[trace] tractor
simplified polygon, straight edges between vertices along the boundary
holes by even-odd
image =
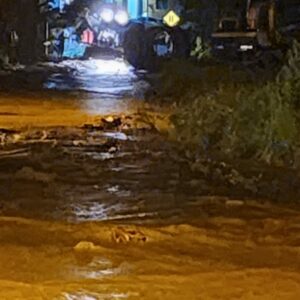
[[[259,53],[273,53],[279,48],[278,41],[278,36],[284,37],[287,41],[295,38],[299,38],[300,28],[300,0],[243,0],[234,2],[236,4],[229,10],[224,9],[219,17],[217,29],[211,36],[212,51],[215,56],[220,58],[229,57],[241,58],[246,57],[255,57]]]
[[[110,50],[114,52],[121,52],[125,59],[136,69],[151,69],[162,60],[170,58],[187,58],[190,54],[192,43],[195,36],[191,22],[187,22],[186,18],[185,1],[175,0],[48,0],[46,32],[46,52],[48,56],[53,55],[53,49],[57,56],[64,58],[86,57],[87,53]]]

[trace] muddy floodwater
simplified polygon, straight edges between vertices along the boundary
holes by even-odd
[[[129,67],[121,62],[115,74],[107,64],[101,72],[101,64],[94,71],[90,63],[73,72],[70,78],[57,73],[44,84],[50,90],[0,95],[0,300],[26,300],[47,299],[70,300],[125,299],[187,299],[291,299],[300,300],[300,207],[296,204],[271,203],[262,199],[242,200],[238,198],[220,197],[207,182],[200,181],[189,174],[175,154],[174,145],[148,124],[135,119],[142,100],[135,95],[139,80]]]

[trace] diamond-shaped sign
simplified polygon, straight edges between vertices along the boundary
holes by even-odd
[[[170,11],[165,15],[163,19],[164,23],[165,23],[170,27],[175,27],[180,21],[180,17],[172,10]]]

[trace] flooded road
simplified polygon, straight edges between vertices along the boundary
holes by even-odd
[[[0,299],[14,300],[57,299],[61,300],[140,299],[300,299],[300,207],[296,204],[274,204],[262,199],[246,200],[216,196],[217,187],[192,175],[187,171],[174,150],[174,145],[137,114],[141,100],[134,98],[134,89],[138,78],[128,69],[114,73],[106,66],[104,74],[86,65],[73,72],[71,77],[65,77],[60,74],[53,75],[45,84],[53,90],[25,94],[1,94],[0,102]],[[68,91],[70,81],[77,84]]]
[[[137,78],[137,74],[135,74],[133,69],[122,60],[90,59],[86,61],[66,61],[62,62],[57,66],[71,71],[67,74],[57,73],[52,74],[44,85],[45,88],[65,91],[83,91],[101,94],[101,98],[112,99],[114,100],[132,96],[133,87],[133,83]],[[52,66],[51,62],[50,64],[46,64],[46,66]]]
[[[5,77],[1,79],[5,92],[0,92],[0,128],[16,128],[54,126],[79,126],[86,123],[93,123],[96,117],[112,114],[133,113],[137,111],[142,103],[141,99],[148,86],[142,74],[135,74],[132,68],[123,61],[91,60],[87,61],[67,61],[57,64],[47,63],[32,67],[14,77],[10,75],[9,80]],[[15,90],[15,86],[23,87],[19,90]]]

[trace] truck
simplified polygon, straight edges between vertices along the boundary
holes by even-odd
[[[45,33],[45,53],[47,57],[60,59],[67,58],[82,58],[96,52],[105,52],[120,53],[135,69],[151,69],[162,60],[170,58],[187,58],[190,53],[195,34],[192,22],[188,22],[183,18],[186,13],[185,6],[186,1],[172,0],[47,0],[42,0],[41,8],[47,23],[42,27]]]
[[[257,53],[271,53],[279,49],[278,37],[284,38],[288,44],[293,39],[299,39],[300,27],[300,0],[242,0],[240,1],[235,1],[235,6],[228,11],[223,10],[219,16],[217,30],[212,34],[211,41],[212,52],[217,57],[230,58],[257,57]]]

